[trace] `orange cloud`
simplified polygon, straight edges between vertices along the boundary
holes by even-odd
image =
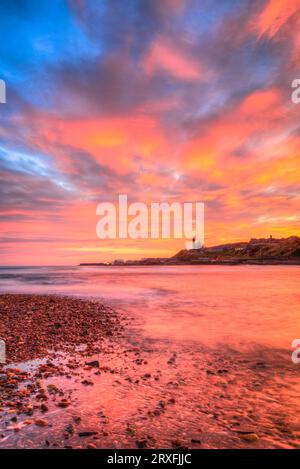
[[[240,103],[200,130],[199,135],[195,136],[180,147],[179,158],[182,170],[199,177],[203,178],[212,183],[217,183],[228,187],[231,202],[237,205],[237,200],[231,189],[232,185],[236,187],[246,185],[248,180],[250,186],[269,184],[273,177],[282,183],[285,177],[288,184],[294,184],[299,177],[295,174],[296,167],[300,164],[296,149],[299,149],[299,140],[288,138],[285,128],[286,123],[284,118],[287,110],[281,98],[281,93],[276,88],[267,90],[253,92]],[[280,168],[283,162],[285,158],[285,168]]]

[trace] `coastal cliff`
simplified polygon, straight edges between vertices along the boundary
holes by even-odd
[[[226,244],[194,250],[182,250],[171,258],[181,262],[186,262],[193,263],[198,261],[201,262],[232,262],[251,263],[255,262],[259,263],[290,262],[300,264],[300,237],[292,236],[294,237],[276,239],[271,237],[267,239],[263,238],[259,239],[252,239],[248,242],[242,242]]]

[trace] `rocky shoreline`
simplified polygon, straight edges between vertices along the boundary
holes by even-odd
[[[47,418],[50,408],[66,409],[70,406],[74,406],[71,397],[72,392],[66,392],[54,384],[49,384],[49,380],[63,377],[68,379],[77,375],[80,367],[85,372],[94,371],[98,374],[109,372],[109,367],[101,367],[98,359],[87,359],[99,353],[107,354],[114,340],[121,336],[123,330],[121,317],[109,307],[96,300],[86,300],[68,297],[48,295],[3,294],[0,297],[0,339],[4,340],[6,345],[6,364],[0,364],[0,448],[6,447],[5,442],[12,433],[16,434],[25,429],[47,427],[50,439],[53,425]],[[71,423],[65,430],[65,439],[75,432]],[[83,432],[78,432],[79,437],[95,436],[98,432]],[[92,381],[83,378],[82,385],[87,386],[93,385]],[[74,417],[74,424],[80,424],[81,417]],[[46,438],[43,447],[51,446]]]

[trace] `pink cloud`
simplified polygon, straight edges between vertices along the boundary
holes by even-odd
[[[193,81],[199,80],[203,75],[203,71],[198,62],[181,51],[170,45],[170,44],[165,38],[158,38],[152,45],[143,60],[143,66],[144,70],[147,75],[154,75],[157,71],[162,70],[174,77],[184,80]]]

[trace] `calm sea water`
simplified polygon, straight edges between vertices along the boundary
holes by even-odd
[[[12,292],[68,294],[85,297],[98,297],[133,316],[146,336],[153,338],[166,339],[174,341],[195,341],[214,346],[224,343],[246,346],[250,343],[290,349],[292,340],[300,336],[300,295],[299,290],[300,266],[195,266],[103,267],[63,267],[38,267],[0,268],[0,292]]]

